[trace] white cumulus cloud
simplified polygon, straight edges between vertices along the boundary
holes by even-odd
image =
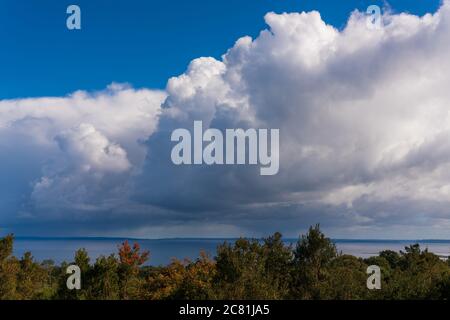
[[[264,17],[268,27],[255,38],[243,37],[219,59],[204,57],[193,60],[185,73],[169,80],[165,92],[134,89],[116,84],[100,93],[77,92],[67,97],[8,100],[0,101],[0,146],[7,152],[0,157],[0,164],[13,182],[14,188],[0,187],[5,196],[0,202],[0,209],[11,212],[3,220],[12,220],[18,211],[25,217],[53,212],[63,216],[64,208],[100,229],[107,216],[112,233],[119,230],[158,230],[158,235],[164,226],[183,235],[183,224],[189,230],[213,230],[210,226],[224,225],[231,230],[253,234],[262,234],[279,229],[291,236],[309,224],[320,222],[336,236],[380,236],[389,237],[415,234],[419,237],[445,237],[450,221],[450,157],[450,92],[447,87],[450,82],[450,1],[445,1],[437,12],[420,17],[404,13],[398,14],[385,13],[381,29],[369,29],[364,13],[355,11],[344,28],[339,30],[323,21],[319,12],[268,14]],[[274,177],[261,177],[255,167],[174,166],[170,160],[170,133],[177,128],[192,128],[193,120],[202,120],[205,127],[225,128],[280,128],[280,172]],[[82,212],[90,212],[93,221]]]

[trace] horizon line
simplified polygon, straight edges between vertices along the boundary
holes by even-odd
[[[175,240],[225,240],[223,241],[232,240],[244,239],[253,240],[263,240],[265,237],[178,237],[156,238],[125,237],[121,237],[113,236],[109,237],[99,236],[27,236],[14,236],[14,239],[19,240],[116,240],[123,241],[127,240],[132,241],[152,241]],[[450,242],[450,239],[385,239],[381,238],[377,239],[369,238],[330,238],[329,239],[334,242],[410,242]],[[282,240],[293,240],[298,241],[300,237],[283,237]]]

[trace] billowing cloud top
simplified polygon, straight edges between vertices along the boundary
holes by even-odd
[[[343,30],[338,30],[325,23],[318,12],[303,13],[267,14],[265,20],[269,27],[255,39],[243,36],[220,60],[204,57],[192,61],[184,74],[169,80],[165,91],[138,90],[122,85],[113,84],[104,91],[94,93],[76,92],[68,97],[7,100],[0,100],[0,226],[28,234],[130,235],[148,237],[173,236],[216,236],[257,235],[279,230],[291,236],[313,223],[320,222],[333,235],[339,237],[448,237],[446,231],[450,225],[450,92],[447,87],[450,82],[450,2],[446,1],[438,12],[420,17],[406,14],[384,15],[381,29],[368,29],[365,14],[354,12]],[[280,128],[280,170],[277,176],[260,176],[257,168],[250,166],[174,166],[170,160],[170,133],[177,128],[192,128],[193,120],[202,120],[205,127],[224,128]]]

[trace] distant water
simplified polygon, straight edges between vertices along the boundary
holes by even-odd
[[[31,251],[34,257],[39,261],[50,259],[59,264],[63,261],[72,262],[75,251],[80,248],[86,248],[93,262],[99,255],[108,255],[113,253],[117,253],[117,246],[121,244],[126,239],[96,238],[67,238],[62,239],[46,238],[17,238],[15,242],[14,254],[19,257],[23,255],[26,251]],[[130,243],[138,242],[143,250],[150,250],[150,256],[149,265],[157,265],[166,264],[170,262],[172,258],[184,259],[185,258],[196,259],[202,250],[214,257],[217,246],[225,241],[232,242],[236,239],[162,239],[160,240],[130,240]],[[415,243],[419,243],[423,249],[428,248],[429,251],[446,258],[450,253],[450,240],[422,240],[418,241],[410,240],[334,240],[339,251],[343,253],[365,258],[372,256],[376,256],[381,250],[391,250],[395,251],[404,250],[404,247]],[[295,239],[287,239],[285,243],[296,243]]]

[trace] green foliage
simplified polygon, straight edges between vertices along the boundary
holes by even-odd
[[[42,266],[35,262],[30,252],[25,253],[23,257],[19,260],[12,256],[14,237],[9,235],[0,240],[0,300],[21,299],[25,300],[34,299],[46,299],[46,289],[49,280],[47,270]]]
[[[292,253],[290,248],[283,245],[281,234],[277,233],[270,237],[265,239],[261,242],[257,240],[238,239],[233,246],[225,243],[217,248],[216,266],[217,272],[215,279],[216,289],[216,298],[225,299],[245,299],[250,296],[253,299],[280,299],[286,297],[288,291],[288,287],[290,276],[290,270],[292,263]]]
[[[9,235],[4,238],[0,240],[0,299],[3,300],[18,299],[20,297],[16,290],[17,286],[17,275],[20,269],[20,265],[16,258],[12,257],[13,245],[14,238],[13,235]]]
[[[82,299],[101,300],[130,299],[182,299],[193,300],[216,299],[341,299],[345,300],[370,299],[450,299],[450,264],[427,250],[422,250],[419,245],[412,245],[399,252],[383,251],[377,256],[364,259],[338,253],[332,241],[326,237],[317,225],[310,228],[306,234],[301,236],[294,247],[284,244],[280,232],[261,240],[239,239],[231,244],[226,242],[217,247],[217,256],[213,259],[203,252],[197,260],[173,260],[170,265],[157,267],[143,266],[149,257],[149,252],[141,252],[138,244],[130,245],[127,241],[118,247],[118,255],[101,256],[92,264],[87,251],[83,248],[77,251],[72,262],[56,266],[50,259],[39,264],[28,251],[20,260],[12,256],[14,239],[11,234],[0,240],[0,299]],[[65,271],[70,264],[79,265],[82,275],[82,290],[68,290],[66,284],[68,276]],[[381,270],[381,290],[368,290],[366,284],[368,276],[367,267],[371,265],[378,265]]]
[[[441,296],[440,288],[442,283],[447,279],[450,271],[446,263],[437,256],[425,250],[421,250],[419,245],[417,244],[405,248],[405,252],[401,252],[395,274],[392,280],[391,291],[389,298],[394,299],[431,299],[448,298],[448,296]]]
[[[119,299],[119,293],[120,289],[119,282],[119,262],[114,255],[111,255],[107,257],[102,256],[97,259],[90,275],[91,277],[91,283],[89,295],[89,299],[110,300],[114,300]]]
[[[294,298],[303,299],[321,299],[323,287],[329,276],[331,263],[337,256],[337,251],[335,246],[332,241],[323,234],[320,230],[320,225],[314,227],[310,227],[308,233],[300,238],[294,251],[294,264],[293,285],[291,288],[291,293]]]
[[[349,255],[341,255],[331,261],[328,267],[328,271],[326,274],[326,279],[322,284],[320,288],[320,299],[356,300],[367,298],[368,290],[366,285],[367,277],[368,277],[366,273],[367,267],[363,260]]]
[[[26,252],[22,258],[19,262],[20,266],[20,269],[17,275],[17,290],[20,298],[26,300],[39,298],[45,295],[43,289],[48,279],[48,275],[46,271],[42,266],[35,262],[33,257],[30,252]]]

